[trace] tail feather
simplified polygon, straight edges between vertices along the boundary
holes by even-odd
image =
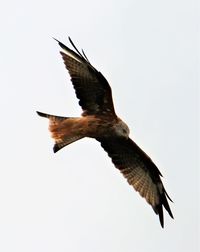
[[[67,138],[56,141],[55,140],[56,144],[55,142],[53,149],[54,153],[58,152],[59,150],[68,145],[82,138],[81,136],[76,136],[72,137],[67,137]]]
[[[50,119],[56,118],[56,120],[62,120],[67,119],[72,117],[65,117],[52,115],[45,113],[37,111],[36,112],[37,114],[42,117]]]
[[[71,129],[74,123],[76,123],[75,120],[75,118],[71,117],[65,117],[52,115],[37,111],[37,114],[42,117],[48,118],[49,120],[49,129],[52,135],[52,137],[55,141],[55,143],[53,149],[54,153],[58,152],[61,149],[67,145],[76,141],[84,137],[82,136],[77,133],[72,131]]]

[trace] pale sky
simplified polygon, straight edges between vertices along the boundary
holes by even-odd
[[[107,0],[63,1],[24,1],[8,1],[1,4],[0,15],[1,44],[0,51],[0,73],[1,133],[0,185],[0,252],[65,252],[144,252],[148,251],[161,252],[197,252],[199,233],[199,176],[197,164],[197,119],[198,115],[197,92],[197,77],[198,73],[197,60],[197,2],[189,0],[149,1],[126,0],[122,1]],[[100,146],[95,140],[85,139],[68,146],[56,154],[52,152],[53,142],[48,131],[48,121],[37,116],[36,110],[58,115],[79,116],[81,111],[68,75],[59,53],[59,47],[52,37],[57,38],[69,46],[68,35],[72,38],[78,48],[83,48],[92,64],[108,79],[113,91],[113,97],[117,114],[128,124],[131,131],[131,137],[155,162],[163,175],[163,183],[168,193],[174,202],[170,204],[175,220],[171,219],[165,210],[165,229],[161,228],[158,217],[154,213],[151,207],[131,188]]]

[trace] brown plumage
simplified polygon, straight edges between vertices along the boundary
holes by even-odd
[[[153,162],[129,137],[129,128],[116,114],[114,108],[111,89],[105,77],[91,65],[84,52],[80,53],[75,46],[69,37],[70,44],[74,47],[75,52],[57,40],[63,51],[60,52],[64,61],[66,67],[70,75],[79,103],[83,110],[82,117],[63,117],[37,112],[40,116],[49,118],[49,129],[55,141],[54,152],[58,151],[65,146],[73,142],[85,137],[93,138],[100,142],[103,149],[107,152],[115,166],[117,167],[133,188],[141,194],[152,207],[155,213],[159,215],[160,222],[162,227],[164,227],[163,206],[173,219],[173,216],[169,206],[167,198],[171,201],[161,181],[161,173]]]

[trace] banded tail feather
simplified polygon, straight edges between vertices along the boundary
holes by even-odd
[[[53,149],[54,153],[58,152],[61,149],[67,145],[68,145],[84,137],[77,134],[74,132],[72,132],[71,127],[73,123],[73,117],[65,117],[52,115],[45,113],[37,111],[36,111],[39,116],[49,119],[49,130],[51,133],[52,138],[55,140],[55,145],[54,143]],[[69,119],[72,119],[69,124],[67,123]]]

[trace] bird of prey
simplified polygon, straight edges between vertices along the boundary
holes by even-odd
[[[161,180],[161,173],[157,167],[150,158],[134,141],[129,138],[129,128],[116,114],[113,103],[111,87],[103,75],[91,65],[83,50],[80,52],[69,37],[73,50],[56,40],[62,49],[61,53],[65,66],[68,71],[80,105],[82,108],[83,112],[81,117],[65,117],[47,114],[37,111],[38,115],[49,119],[49,129],[55,142],[53,149],[55,153],[62,148],[80,139],[87,137],[96,139],[108,154],[116,168],[118,168],[128,182],[152,207],[155,213],[159,215],[160,224],[164,228],[163,206],[173,219],[173,216],[168,203],[168,199],[172,202],[166,191]]]

